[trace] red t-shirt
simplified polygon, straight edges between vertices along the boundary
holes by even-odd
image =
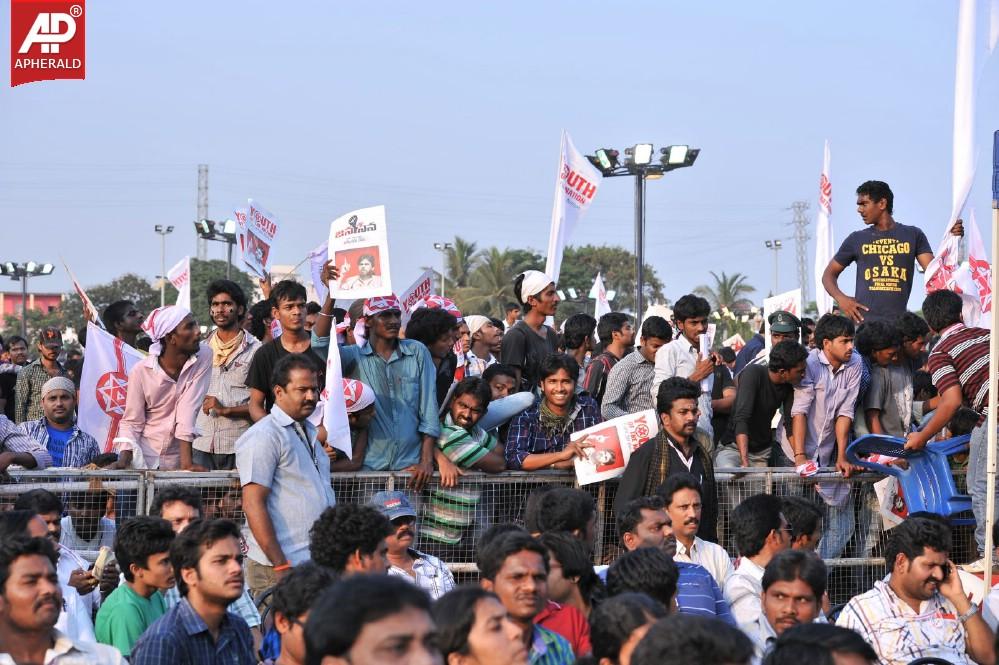
[[[576,657],[581,658],[591,654],[590,630],[588,622],[583,613],[575,607],[567,605],[561,605],[552,601],[548,601],[546,607],[533,619],[535,623],[564,637],[570,644]]]

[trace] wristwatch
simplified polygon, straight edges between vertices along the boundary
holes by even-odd
[[[979,605],[975,603],[972,603],[969,609],[963,614],[958,617],[958,619],[962,624],[966,622],[977,614],[979,610]]]

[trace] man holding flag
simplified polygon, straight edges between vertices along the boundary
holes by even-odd
[[[196,418],[209,386],[213,352],[200,344],[200,329],[192,314],[186,309],[175,306],[164,306],[151,311],[142,328],[152,341],[148,357],[134,366],[129,374],[125,408],[117,440],[120,444],[119,466],[128,467],[134,460],[137,468],[172,470],[204,470],[193,463],[192,443],[196,435]]]

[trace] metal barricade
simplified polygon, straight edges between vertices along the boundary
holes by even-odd
[[[804,479],[785,468],[721,469],[716,469],[719,507],[718,540],[735,559],[738,555],[728,517],[733,507],[748,496],[762,492],[783,496],[801,496],[815,503],[824,513],[822,553],[830,570],[830,596],[835,604],[867,589],[885,574],[883,550],[888,533],[883,524],[872,485],[883,477],[862,473],[845,480],[832,469],[824,469],[814,478]],[[442,488],[436,475],[419,493],[410,489],[408,474],[388,472],[334,473],[332,483],[338,503],[368,502],[379,490],[405,491],[419,514],[419,549],[443,559],[462,580],[475,579],[475,550],[480,536],[492,525],[507,522],[523,525],[527,500],[533,492],[553,487],[578,487],[574,473],[561,471],[511,472],[497,474],[467,473],[454,488]],[[115,525],[132,516],[148,514],[157,492],[174,483],[198,489],[202,499],[204,517],[229,519],[244,525],[238,472],[90,471],[63,469],[32,471],[10,470],[11,482],[0,485],[0,509],[10,509],[18,496],[36,488],[56,493],[65,506],[64,532],[77,539],[82,556],[94,558],[100,545],[113,538]],[[616,480],[582,487],[593,496],[596,508],[596,532],[593,556],[595,563],[610,563],[620,552],[613,506],[617,488]],[[976,559],[972,527],[955,527],[951,558],[958,564]],[[841,492],[839,505],[831,506],[821,496]],[[959,488],[964,485],[963,469],[954,471]]]

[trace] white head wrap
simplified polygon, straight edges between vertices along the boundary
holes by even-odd
[[[472,315],[464,317],[465,322],[468,326],[470,335],[474,335],[478,331],[485,325],[491,323],[488,317],[480,315]]]
[[[153,310],[147,317],[142,325],[142,329],[150,338],[153,342],[149,350],[149,355],[158,356],[162,352],[161,340],[178,326],[191,312],[183,307],[173,306],[164,306]]]
[[[521,285],[520,294],[522,302],[525,302],[529,296],[535,296],[543,291],[548,285],[556,281],[543,272],[535,270],[528,270],[523,273],[524,277]]]
[[[41,396],[43,399],[46,395],[54,390],[63,390],[75,397],[76,393],[76,389],[74,383],[69,378],[60,376],[51,378],[42,385]]]

